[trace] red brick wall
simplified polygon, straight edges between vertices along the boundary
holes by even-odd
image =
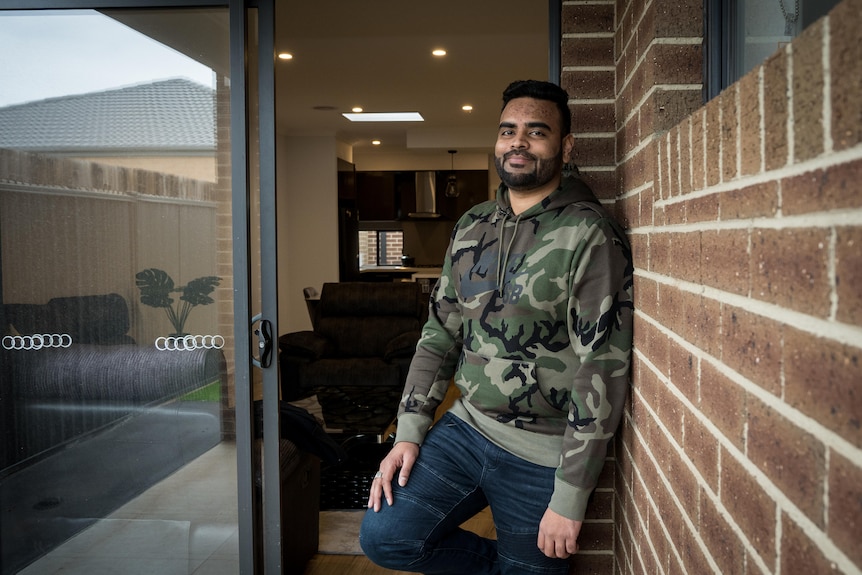
[[[613,524],[615,537],[593,541],[576,560],[577,573],[859,573],[862,569],[862,291],[862,50],[856,36],[862,27],[862,0],[847,0],[719,97],[701,105],[703,2],[690,0],[620,0],[616,2],[563,2],[563,84],[570,92],[575,130],[585,132],[578,158],[591,182],[630,230],[636,269],[635,349],[630,398],[613,457],[615,504],[601,520]],[[610,81],[605,44],[609,30],[613,35]],[[614,134],[613,153],[607,152],[607,132]],[[602,562],[609,552],[615,558],[612,569]]]

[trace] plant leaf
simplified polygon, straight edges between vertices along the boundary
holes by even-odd
[[[190,281],[183,289],[183,295],[179,298],[193,306],[210,304],[215,301],[209,295],[219,283],[221,278],[213,276],[205,276]]]
[[[174,290],[174,283],[171,277],[167,273],[162,270],[154,268],[149,268],[137,273],[136,276],[136,284],[141,293],[141,303],[154,307],[169,307],[175,301],[170,296],[170,292]]]

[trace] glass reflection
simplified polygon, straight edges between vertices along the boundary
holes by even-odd
[[[126,12],[0,12],[0,71],[4,80],[0,96],[0,415],[4,432],[0,448],[0,573],[40,573],[67,570],[127,572],[122,561],[160,573],[190,573],[212,560],[222,569],[236,563],[235,451],[233,441],[231,277],[229,146],[223,127],[228,126],[227,10]]]

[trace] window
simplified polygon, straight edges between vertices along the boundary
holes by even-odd
[[[802,30],[826,14],[840,0],[706,0],[705,74],[704,95],[706,100],[714,97],[795,38]]]
[[[368,230],[359,232],[360,267],[379,265],[400,265],[403,251],[403,230]]]

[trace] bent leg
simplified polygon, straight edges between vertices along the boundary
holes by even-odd
[[[445,415],[429,433],[423,445],[406,486],[401,487],[393,480],[393,506],[384,503],[379,512],[366,511],[360,534],[360,542],[365,553],[376,564],[390,569],[431,574],[440,573],[474,575],[499,573],[496,542],[459,528],[459,525],[486,507],[488,502],[479,486],[482,470],[482,450],[472,438],[462,433],[461,426],[452,423],[453,416]]]

